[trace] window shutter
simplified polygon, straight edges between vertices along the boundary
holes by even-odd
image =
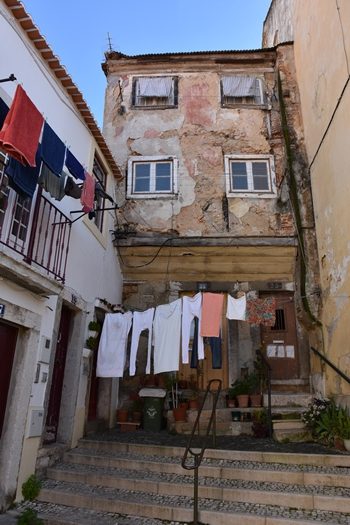
[[[178,78],[174,78],[173,80],[174,98],[174,106],[177,106],[178,104]]]

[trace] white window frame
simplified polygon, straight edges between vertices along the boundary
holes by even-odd
[[[255,198],[275,198],[277,194],[274,159],[273,155],[269,155],[259,154],[255,155],[243,154],[232,154],[230,155],[225,155],[224,159],[225,165],[226,193],[228,197]],[[232,184],[231,161],[246,162],[247,167],[248,190],[234,190]],[[266,190],[255,190],[253,185],[252,166],[252,162],[256,161],[259,162],[265,161],[267,165],[268,178],[269,188]]]
[[[172,156],[134,156],[129,158],[128,162],[127,185],[127,197],[134,199],[161,198],[172,197],[178,193],[178,161],[176,157]],[[135,192],[134,188],[135,174],[135,166],[139,163],[147,163],[151,164],[151,187],[149,192]],[[171,189],[164,191],[155,191],[155,167],[157,163],[161,163],[163,162],[167,162],[171,163]]]
[[[257,75],[249,74],[246,75],[242,74],[227,74],[222,76],[220,80],[220,84],[221,106],[224,107],[246,106],[260,108],[266,105],[266,100],[264,90],[264,79]],[[222,79],[224,77],[241,77],[244,76],[254,77],[257,80],[259,84],[260,98],[260,102],[252,102],[249,98],[243,101],[239,101],[225,102],[225,97],[223,92]]]

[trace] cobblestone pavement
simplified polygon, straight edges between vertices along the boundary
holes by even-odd
[[[269,438],[257,439],[251,436],[217,436],[217,449],[244,451],[277,452],[282,453],[315,454],[342,454],[343,452],[333,449],[331,449],[316,443],[279,443]],[[88,435],[87,438],[92,440],[109,441],[116,441],[122,443],[149,444],[169,446],[173,446],[186,447],[188,440],[188,435],[171,434],[164,430],[157,432],[153,432],[141,430],[123,433],[116,429],[112,429],[106,431]],[[208,448],[213,448],[210,439],[208,442]]]

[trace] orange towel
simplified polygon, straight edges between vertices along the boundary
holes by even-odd
[[[200,335],[203,337],[219,337],[220,333],[221,319],[223,307],[224,295],[221,293],[203,293],[203,295],[201,325]]]
[[[95,180],[93,176],[86,172],[85,173],[85,179],[83,185],[81,197],[81,203],[83,206],[83,211],[86,213],[92,211],[94,207],[95,184]]]
[[[38,147],[40,135],[43,123],[43,117],[21,86],[17,86],[13,101],[0,132],[0,147],[12,157],[19,161],[24,165],[28,165],[32,167],[36,166],[35,158]]]

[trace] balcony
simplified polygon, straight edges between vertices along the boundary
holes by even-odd
[[[46,197],[42,193],[42,189],[38,187],[33,199],[22,197],[9,187],[7,177],[3,171],[4,159],[1,154],[0,159],[0,244],[9,248],[18,257],[29,265],[39,267],[49,276],[64,284],[68,256],[71,226],[71,220]]]

